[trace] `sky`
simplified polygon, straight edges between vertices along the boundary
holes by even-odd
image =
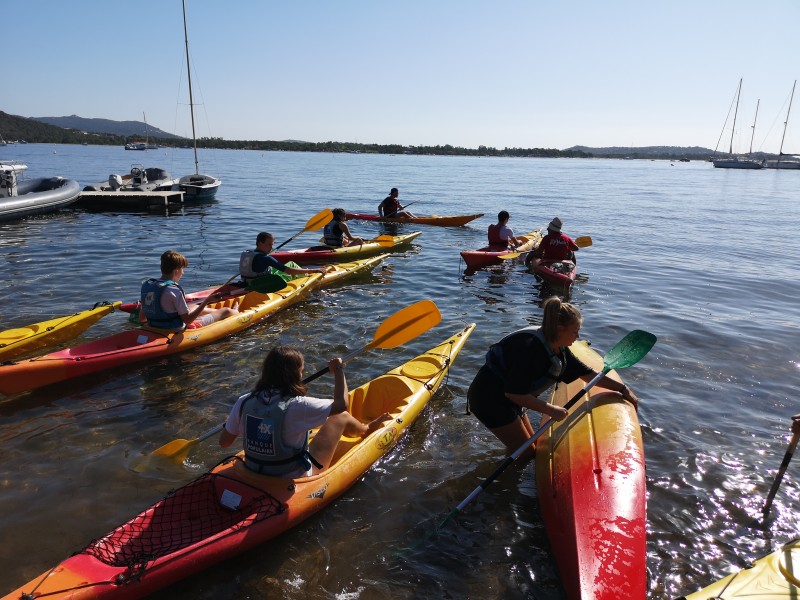
[[[800,77],[800,0],[773,0],[764,3],[736,0],[607,1],[473,0],[283,0],[186,0],[197,135],[232,140],[301,140],[413,145],[479,146],[564,149],[574,146],[697,146],[747,152],[753,136],[753,151],[779,152],[793,82]],[[6,76],[0,86],[0,111],[25,117],[68,116],[142,121],[170,133],[191,137],[181,0],[28,0],[15,3],[1,40]],[[796,91],[783,151],[800,152],[800,92]],[[738,80],[743,80],[735,131],[731,128]]]

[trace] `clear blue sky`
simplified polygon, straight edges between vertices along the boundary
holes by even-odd
[[[673,145],[716,147],[740,77],[744,79],[734,150],[747,151],[757,102],[761,99],[753,149],[778,152],[792,82],[800,76],[800,1],[714,0],[627,1],[453,0],[354,1],[186,0],[198,134],[228,139],[332,141],[429,145],[536,147]],[[77,115],[122,120],[141,120],[168,132],[191,136],[180,0],[77,0],[28,0],[7,5],[2,40],[5,74],[0,90],[0,111],[28,117]],[[800,89],[795,97],[784,150],[800,152]],[[719,147],[727,149],[731,134],[728,128]]]

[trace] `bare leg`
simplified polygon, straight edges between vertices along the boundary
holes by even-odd
[[[522,418],[518,418],[507,425],[491,429],[490,431],[503,442],[506,447],[508,455],[512,453],[525,443],[533,434],[532,427],[526,415]],[[519,457],[524,460],[529,460],[535,456],[535,447],[533,444]]]

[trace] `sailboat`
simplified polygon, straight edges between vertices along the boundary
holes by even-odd
[[[734,156],[733,151],[733,142],[735,130],[742,84],[741,77],[739,83],[737,90],[736,101],[736,105],[734,113],[733,126],[731,132],[731,137],[728,158],[717,159],[713,160],[713,166],[717,168],[752,169],[762,169],[764,165],[762,161],[758,161],[748,157],[738,156]],[[755,129],[755,121],[754,119],[753,132],[753,134]],[[751,152],[752,150],[752,138],[751,140]]]
[[[194,109],[189,52],[188,31],[186,17],[185,0],[182,0],[183,10],[183,17],[185,40],[186,60],[188,79],[189,100],[191,117],[194,154],[195,173],[181,177],[178,181],[178,188],[184,192],[186,200],[201,200],[213,198],[221,184],[221,179],[213,176],[200,173],[198,164]]]
[[[794,93],[797,81],[795,80],[793,86],[787,111],[786,119],[784,123],[784,129],[779,152],[779,158],[775,160],[769,159],[765,161],[765,167],[775,169],[785,169],[800,170],[800,157],[795,155],[790,154],[788,159],[784,159],[783,147]]]

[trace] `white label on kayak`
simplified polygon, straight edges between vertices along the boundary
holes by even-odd
[[[220,503],[224,506],[228,508],[233,510],[238,509],[242,499],[242,496],[233,492],[229,490],[225,489],[222,494],[220,499]]]
[[[148,342],[149,340],[148,336],[144,335],[139,335],[137,338],[137,343],[140,344],[144,344]]]

